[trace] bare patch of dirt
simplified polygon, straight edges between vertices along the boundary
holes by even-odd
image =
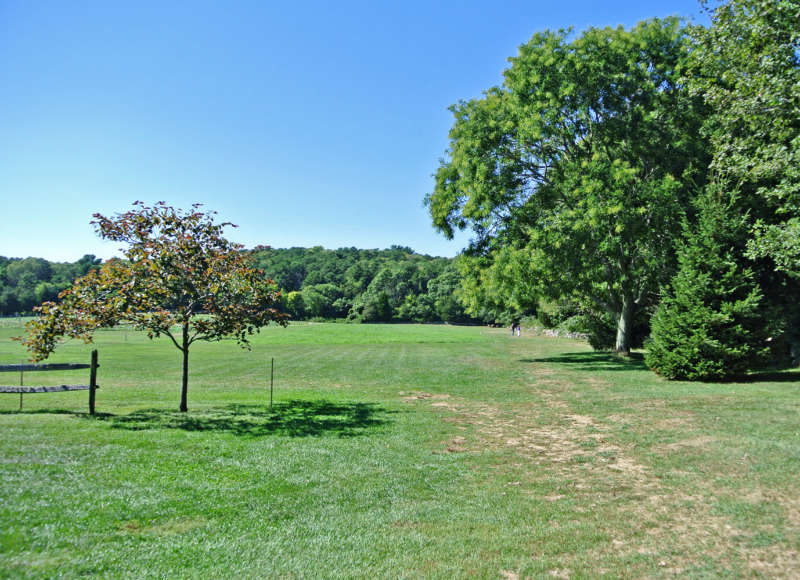
[[[137,520],[133,520],[125,523],[120,527],[120,531],[128,533],[139,534],[153,534],[163,536],[184,533],[191,530],[206,525],[206,520],[202,518],[181,518],[157,524],[147,525],[141,523]]]
[[[657,409],[658,410],[666,409],[666,402],[662,399],[650,399],[648,400],[630,405],[629,406],[634,413],[638,411],[645,411]]]
[[[800,528],[800,500],[796,497],[789,498],[783,497],[776,500],[783,508],[784,512],[784,516],[793,527]]]
[[[611,470],[629,474],[637,474],[642,475],[646,473],[647,469],[644,465],[638,463],[628,457],[622,456],[618,457],[611,457],[608,467]]]
[[[467,442],[466,438],[458,436],[453,438],[445,444],[445,448],[446,452],[451,453],[462,453],[467,451],[466,442]]]
[[[705,448],[717,440],[713,437],[707,436],[700,436],[689,439],[687,439],[664,445],[652,448],[655,450],[678,451],[690,448]]]
[[[565,417],[578,426],[583,427],[594,426],[593,418],[586,416],[574,414],[570,414]]]
[[[629,417],[626,415],[617,414],[613,414],[606,417],[606,420],[612,423],[619,424],[623,424],[629,422]]]
[[[433,397],[433,395],[429,393],[421,391],[402,391],[398,393],[402,398],[403,402],[414,402],[420,400],[429,399]]]
[[[593,388],[601,388],[605,387],[608,383],[604,380],[593,377],[589,377],[585,379],[586,384],[587,384]]]
[[[172,520],[159,525],[153,526],[148,529],[149,532],[159,535],[170,535],[183,533],[202,526],[207,522],[201,518],[196,519],[184,519]]]
[[[786,550],[780,546],[772,546],[768,548],[759,550],[749,554],[748,561],[748,567],[759,575],[768,578],[784,578],[797,577],[796,575],[800,569],[800,554],[795,550]]]
[[[404,402],[414,402],[428,399],[438,401],[445,400],[450,398],[450,394],[433,394],[422,391],[400,391],[398,394]]]

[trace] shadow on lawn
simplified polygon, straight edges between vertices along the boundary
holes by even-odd
[[[649,371],[642,353],[632,353],[626,357],[607,352],[577,352],[542,358],[529,358],[519,359],[524,363],[549,363],[574,365],[575,370],[594,372],[613,371]],[[768,383],[789,382],[800,382],[800,373],[787,370],[778,369],[770,371],[758,372],[744,376],[735,377],[725,381],[709,381],[716,383],[722,382],[729,383],[753,383],[764,382]]]
[[[574,370],[597,371],[640,371],[647,370],[642,353],[632,353],[626,357],[607,352],[573,352],[550,357],[538,358],[522,358],[519,362],[528,363],[549,363],[577,365]]]
[[[185,413],[161,409],[144,409],[125,415],[108,415],[98,418],[110,422],[112,428],[131,430],[177,429],[188,431],[201,431],[230,433],[241,436],[258,437],[273,435],[296,437],[335,435],[342,437],[351,437],[364,434],[368,429],[386,424],[388,420],[384,417],[389,411],[370,403],[334,403],[326,401],[311,401],[293,400],[275,404],[271,412],[268,406],[234,404],[225,407]]]
[[[66,415],[74,415],[75,411],[56,409],[45,408],[47,409],[23,409],[25,410],[12,409],[0,410],[0,415],[4,415],[8,414],[13,415],[24,415],[43,414]]]
[[[725,382],[734,384],[741,383],[747,384],[752,383],[761,383],[794,382],[800,384],[800,373],[788,371],[775,370],[771,371],[757,372],[741,377],[735,377]]]

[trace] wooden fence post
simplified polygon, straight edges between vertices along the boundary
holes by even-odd
[[[91,352],[90,378],[89,391],[89,411],[90,415],[95,415],[95,400],[96,382],[98,354],[96,349]]]

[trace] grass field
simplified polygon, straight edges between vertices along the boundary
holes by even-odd
[[[652,375],[636,357],[626,361],[593,352],[582,342],[526,336],[511,339],[505,330],[449,326],[299,324],[264,330],[248,353],[231,342],[195,345],[191,354],[189,413],[179,414],[180,353],[165,340],[152,342],[134,331],[116,330],[98,334],[100,369],[96,419],[87,416],[87,392],[26,395],[21,413],[18,395],[0,395],[0,577],[314,578],[593,577],[797,577],[800,566],[800,373],[779,373],[730,384],[669,383]],[[26,354],[7,338],[21,332],[12,320],[0,324],[0,363],[18,363]],[[27,374],[26,385],[85,382],[85,372]],[[59,348],[52,361],[88,362],[90,347],[74,342]],[[270,412],[267,386],[270,358],[275,357],[275,406]],[[18,375],[2,373],[0,384],[17,384]]]

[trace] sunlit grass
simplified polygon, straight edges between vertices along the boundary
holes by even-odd
[[[669,383],[654,376],[639,362],[593,353],[582,343],[524,336],[513,340],[504,331],[475,327],[384,325],[301,324],[263,330],[249,352],[228,341],[195,345],[190,356],[189,414],[179,414],[180,356],[172,344],[123,329],[99,333],[96,345],[100,354],[98,417],[88,418],[86,392],[27,395],[20,414],[16,395],[0,395],[0,575],[14,577],[97,575],[111,577],[454,577],[743,575],[790,576],[799,561],[800,383],[793,372],[740,384]],[[11,324],[0,327],[0,364],[26,357],[20,346],[6,339],[20,331]],[[87,362],[91,347],[71,341],[57,351],[54,361]],[[26,383],[84,382],[83,372],[26,374]],[[275,358],[274,406],[269,408],[269,371]],[[15,384],[19,376],[2,374],[0,383]]]

